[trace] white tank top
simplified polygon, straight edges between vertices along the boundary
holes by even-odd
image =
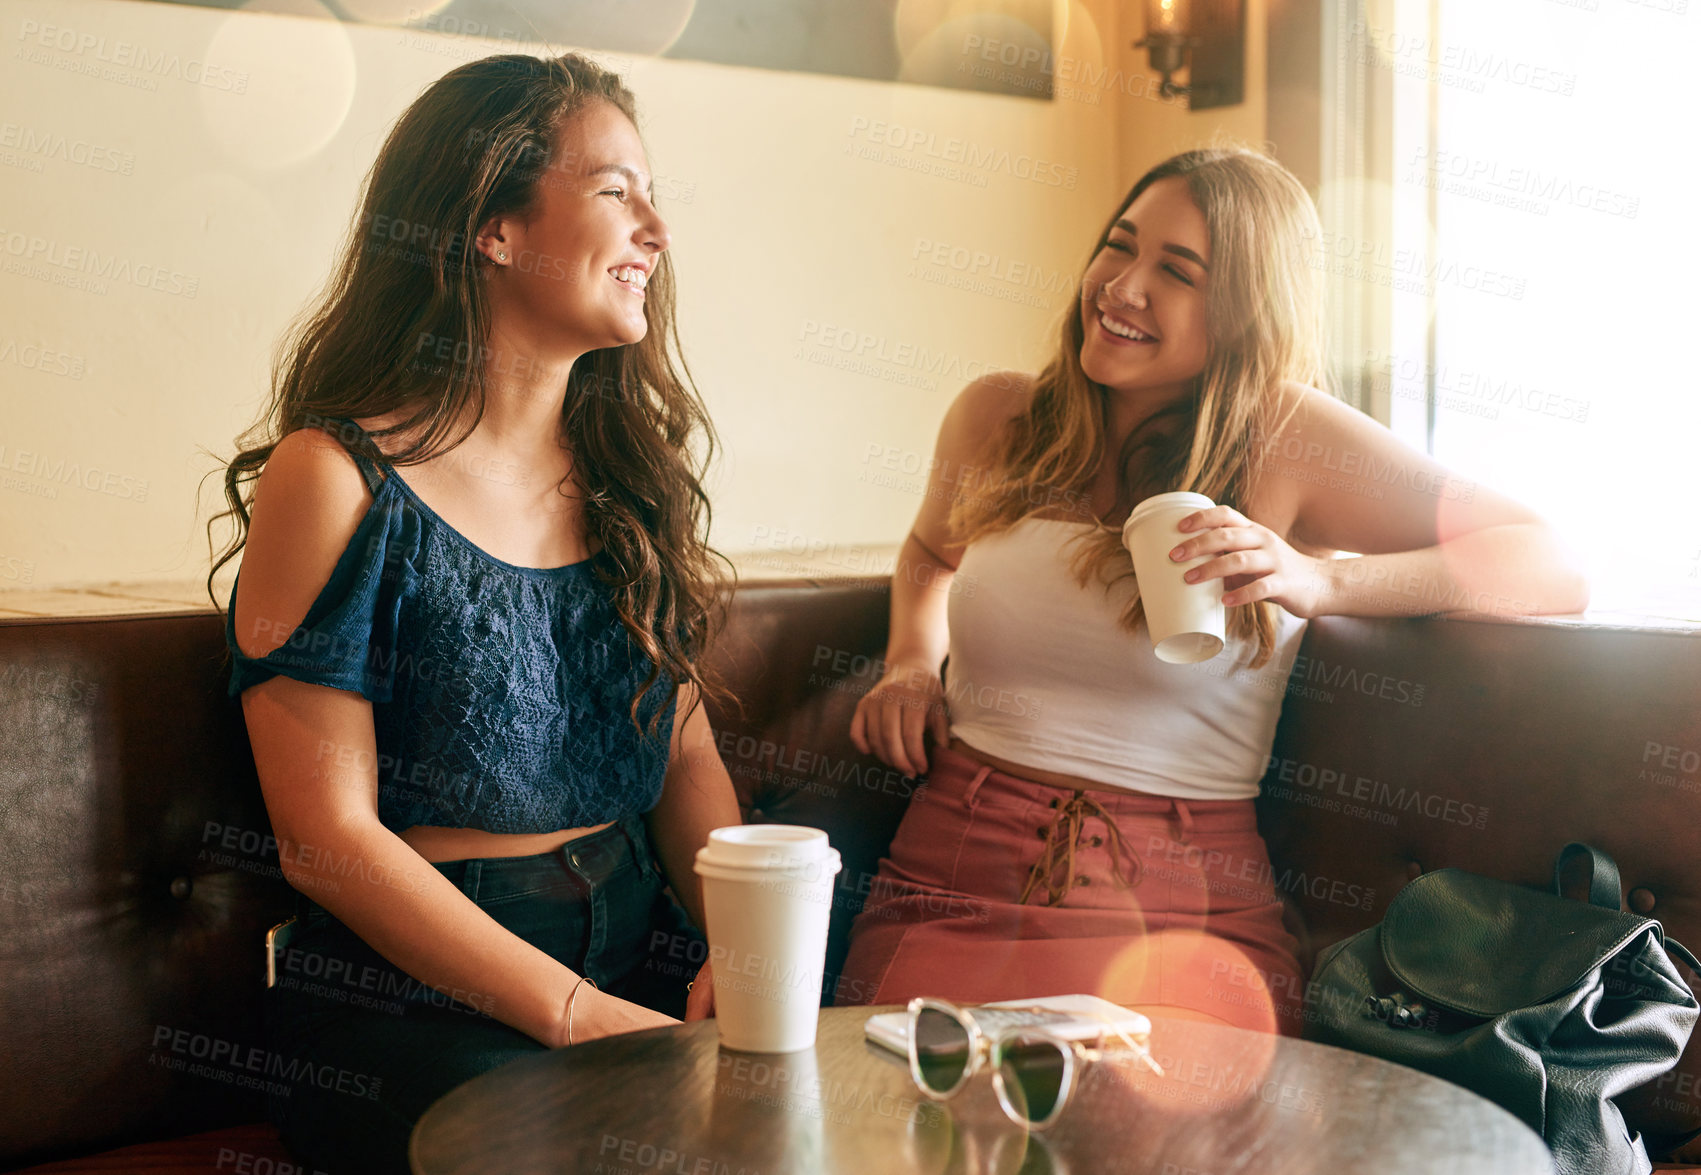
[[[1257,671],[1245,669],[1256,643],[1232,638],[1214,659],[1193,665],[1167,664],[1155,656],[1145,624],[1131,634],[1118,621],[1137,593],[1132,575],[1107,590],[1096,578],[1081,587],[1069,565],[1077,537],[1093,524],[1028,516],[1003,532],[971,542],[961,560],[948,599],[949,651],[945,680],[952,734],[979,751],[1006,761],[1154,794],[1201,800],[1242,800],[1257,796],[1305,621],[1277,607],[1276,647],[1269,661]]]

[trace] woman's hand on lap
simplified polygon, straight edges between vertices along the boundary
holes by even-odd
[[[1182,564],[1204,554],[1217,556],[1185,573],[1187,581],[1197,583],[1220,577],[1223,581],[1223,603],[1227,608],[1269,599],[1297,617],[1310,618],[1317,615],[1328,586],[1324,561],[1298,552],[1276,533],[1228,506],[1218,506],[1186,516],[1178,525],[1189,536],[1169,553],[1172,560]]]
[[[937,670],[917,665],[895,664],[858,703],[849,729],[853,744],[864,754],[872,753],[884,762],[911,777],[919,777],[928,770],[923,735],[931,730],[936,745],[945,745],[950,735],[942,680]]]

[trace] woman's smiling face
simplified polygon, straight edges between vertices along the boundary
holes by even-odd
[[[1208,225],[1181,177],[1169,177],[1153,183],[1125,209],[1112,228],[1105,245],[1089,264],[1082,282],[1083,343],[1079,359],[1089,379],[1116,390],[1180,392],[1203,370],[1207,356],[1206,285],[1211,258]]]
[[[504,311],[524,321],[523,331],[535,338],[587,350],[632,344],[646,335],[645,288],[671,238],[667,227],[651,201],[651,179],[637,130],[623,112],[609,102],[594,101],[562,123],[552,162],[536,183],[534,206],[528,216],[498,218],[480,240],[480,250],[504,267],[499,297]]]

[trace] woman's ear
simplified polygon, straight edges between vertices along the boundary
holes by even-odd
[[[491,217],[480,229],[474,240],[475,249],[489,261],[501,265],[510,264],[510,258],[517,256],[518,250],[515,243],[516,222],[506,217]]]

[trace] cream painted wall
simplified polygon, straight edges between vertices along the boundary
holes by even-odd
[[[0,589],[200,578],[208,565],[204,522],[221,505],[215,469],[262,406],[274,341],[326,276],[380,137],[422,87],[466,57],[517,46],[256,11],[227,11],[116,0],[0,0],[0,39],[7,45],[0,104]],[[1116,2],[1071,3],[1054,102],[648,58],[604,58],[626,74],[644,110],[644,132],[675,241],[683,344],[726,447],[712,479],[716,545],[772,566],[808,551],[831,570],[871,569],[866,549],[896,543],[912,520],[937,424],[955,391],[984,369],[1037,367],[1095,228],[1139,168],[1225,123],[1254,140],[1262,133],[1262,62],[1255,34],[1246,108],[1194,116],[1141,96],[1148,75]],[[149,69],[124,42],[168,63]],[[307,13],[315,0],[271,0]]]

